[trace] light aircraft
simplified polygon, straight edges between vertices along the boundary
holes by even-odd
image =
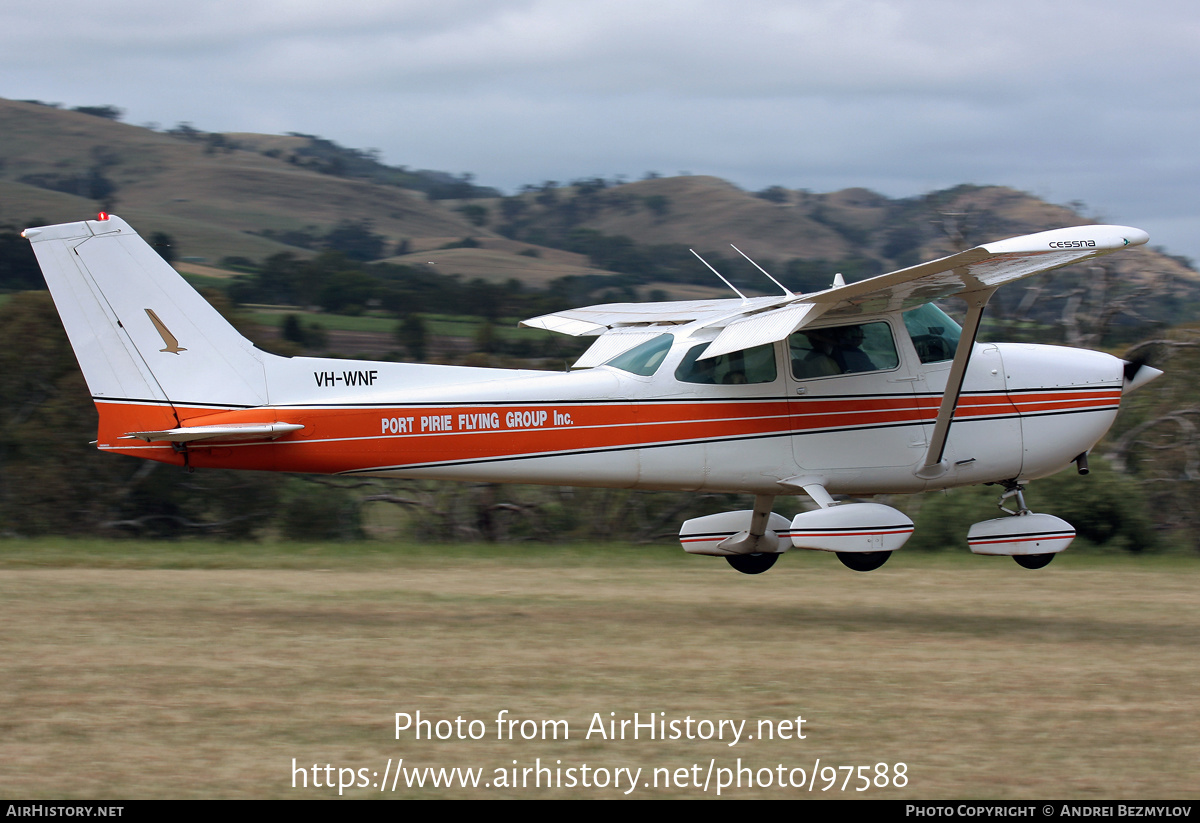
[[[975,342],[984,307],[998,287],[1027,276],[1146,243],[1149,235],[1136,228],[1099,225],[1065,228],[990,243],[888,274],[799,296],[779,285],[779,295],[660,303],[599,305],[529,318],[522,325],[598,338],[568,373],[278,356],[261,351],[236,331],[120,218],[101,213],[99,219],[26,229],[99,413],[98,449],[188,467],[753,494],[753,508],[687,520],[679,536],[686,552],[724,557],[741,573],[762,573],[791,547],[832,552],[851,570],[876,569],[912,535],[913,521],[892,506],[857,499],[883,493],[911,493],[984,483],[1001,485],[1004,516],[972,525],[967,544],[977,554],[1011,556],[1025,568],[1041,568],[1070,543],[1075,530],[1056,516],[1032,513],[1024,502],[1024,485],[1075,463],[1084,473],[1088,453],[1114,421],[1122,395],[1161,373],[1102,353],[1043,345]],[[816,506],[789,519],[772,511],[776,496],[806,494]],[[954,295],[968,305],[962,328],[931,301]]]

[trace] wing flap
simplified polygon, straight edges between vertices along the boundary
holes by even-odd
[[[601,334],[606,330],[624,326],[679,325],[702,321],[708,324],[787,302],[789,298],[775,296],[741,300],[736,298],[648,303],[623,303],[603,304],[548,314],[520,321],[521,326],[546,329],[576,336]]]
[[[577,369],[595,367],[663,333],[660,327],[620,327],[601,335],[571,367]]]
[[[698,359],[707,359],[784,339],[799,327],[812,322],[824,313],[830,306],[810,303],[800,303],[738,319],[726,326]]]

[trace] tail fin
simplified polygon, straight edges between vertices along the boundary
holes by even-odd
[[[27,229],[22,235],[30,240],[94,400],[137,403],[244,407],[265,405],[268,399],[264,363],[267,356],[241,335],[133,230],[118,217],[103,215],[97,220]]]

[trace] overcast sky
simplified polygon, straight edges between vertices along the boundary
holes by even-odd
[[[1154,245],[1200,260],[1200,6],[1184,0],[973,0],[602,0],[322,0],[207,0],[185,4],[164,0],[59,1],[43,8],[12,2],[0,4],[0,96],[76,105],[112,104],[125,109],[125,122],[171,127],[184,120],[205,131],[305,132],[357,148],[377,148],[387,163],[476,174],[477,182],[513,193],[520,184],[594,176],[639,178],[645,172],[715,174],[751,191],[774,185],[823,191],[862,185],[896,198],[963,183],[1008,185],[1058,203],[1084,201],[1092,217],[1146,228]]]

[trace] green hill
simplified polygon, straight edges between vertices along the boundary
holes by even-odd
[[[891,199],[859,187],[826,194],[775,187],[753,194],[714,177],[685,176],[618,183],[598,179],[532,187],[507,198],[472,184],[469,176],[384,166],[373,152],[349,149],[312,135],[209,134],[183,125],[166,133],[121,123],[114,119],[35,103],[0,100],[0,223],[77,220],[103,208],[119,213],[146,235],[161,231],[171,236],[176,259],[213,264],[232,256],[257,261],[286,250],[305,258],[332,243],[333,232],[352,233],[368,241],[356,257],[423,266],[436,273],[543,288],[562,277],[599,285],[609,273],[624,274],[617,286],[645,300],[654,288],[670,296],[721,294],[714,277],[687,252],[694,247],[748,289],[771,290],[772,286],[728,246],[735,244],[795,289],[823,288],[838,270],[851,280],[908,265],[1001,237],[1090,222],[1075,211],[1005,187],[965,185],[915,198]],[[1158,322],[1178,322],[1200,301],[1200,275],[1179,258],[1148,250],[1106,260],[1104,272],[1119,292],[1102,296],[1136,302],[1136,313]],[[1093,270],[1038,280],[1038,301],[1024,301],[1022,290],[1002,295],[999,314],[1015,316],[1023,302],[1033,302],[1033,316],[1044,323],[1064,308],[1063,300],[1097,277]]]

